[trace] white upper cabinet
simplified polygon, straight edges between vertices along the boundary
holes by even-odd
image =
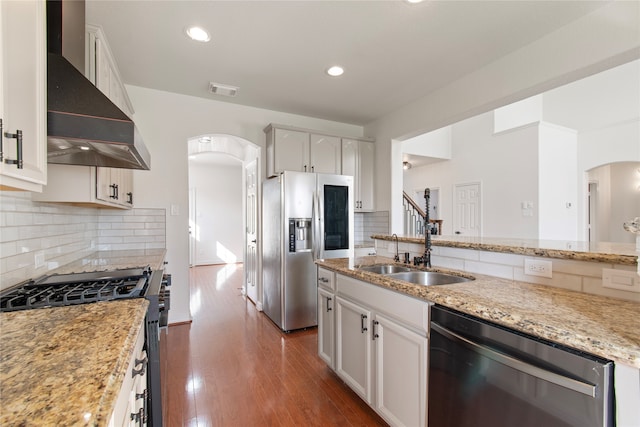
[[[267,134],[267,159],[268,163],[267,167],[269,176],[274,176],[286,170],[303,172],[307,172],[309,165],[309,134],[305,132],[277,128],[273,128]]]
[[[97,87],[119,108],[128,116],[132,117],[134,111],[123,84],[119,73],[117,65],[110,50],[107,40],[101,28],[93,25],[86,25],[86,67],[85,74],[90,81]]]
[[[341,173],[344,175],[350,175],[354,176],[355,212],[362,212],[373,211],[375,207],[374,198],[374,177],[375,143],[368,141],[342,138],[342,168]]]
[[[310,134],[310,158],[311,172],[333,174],[340,174],[341,170],[341,140],[337,137],[322,135]]]
[[[32,200],[36,201],[78,204],[85,206],[120,208],[132,208],[134,200],[133,189],[133,171],[128,169],[104,168],[89,166],[75,166],[51,164],[49,168],[48,184],[41,193],[32,194]]]
[[[47,172],[46,86],[46,34],[45,1],[0,1],[0,19],[1,25],[0,56],[2,75],[0,79],[0,120],[2,118],[0,176],[0,189],[13,190],[42,191],[42,186],[46,184]]]
[[[290,127],[271,124],[265,130],[267,137],[267,176],[275,176],[286,170],[292,171],[334,174],[340,174],[341,168],[341,137],[327,135]]]

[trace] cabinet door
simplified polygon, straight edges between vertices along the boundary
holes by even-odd
[[[376,315],[373,324],[375,337],[376,359],[376,411],[392,425],[399,426],[425,426],[426,421],[427,359],[427,338],[416,333],[380,315]]]
[[[311,172],[333,174],[340,174],[341,168],[341,142],[340,138],[328,136],[311,134],[310,137],[310,156]]]
[[[349,175],[354,177],[354,204],[355,211],[359,211],[360,201],[360,180],[358,172],[358,159],[359,155],[358,150],[358,140],[342,139],[342,164],[341,173],[344,175]]]
[[[110,203],[114,203],[116,194],[114,184],[111,175],[112,168],[98,167],[96,169],[96,198]]]
[[[0,188],[9,188],[33,191],[42,191],[42,185],[46,183],[47,150],[46,107],[46,39],[45,2],[37,1],[0,1],[0,20],[1,24],[0,57],[2,72],[0,87],[0,117],[3,122],[3,137],[2,144],[3,158],[0,162]],[[7,138],[4,133],[17,134],[19,129],[22,133],[22,167],[18,169],[18,143],[16,138]]]
[[[119,169],[119,177],[118,181],[119,189],[119,203],[129,208],[133,207],[134,202],[133,187],[133,170],[127,169]]]
[[[310,171],[309,156],[309,134],[304,132],[280,129],[275,129],[274,146],[274,151],[275,173],[280,173],[286,170],[305,172]]]
[[[371,381],[371,347],[370,343],[371,317],[371,312],[360,306],[336,296],[336,344],[335,361],[336,373],[364,400],[369,404],[372,404]]]
[[[318,356],[332,368],[334,368],[334,316],[335,298],[333,294],[323,289],[318,288],[318,306],[317,310],[318,322]]]
[[[363,141],[359,141],[359,155],[358,170],[360,210],[365,211],[374,211],[374,180],[375,144],[370,142]]]

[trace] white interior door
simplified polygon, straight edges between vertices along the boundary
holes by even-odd
[[[196,188],[190,188],[189,191],[189,253],[189,267],[194,267],[194,262],[196,250],[197,230],[196,219]]]
[[[258,245],[257,238],[258,234],[257,230],[258,220],[258,196],[257,159],[246,165],[245,170],[246,194],[246,259],[245,264],[246,286],[245,290],[248,297],[256,304],[258,303],[258,273],[259,269],[258,262]]]
[[[454,198],[454,234],[472,237],[480,237],[481,229],[481,187],[480,183],[472,183],[468,184],[456,184]]]

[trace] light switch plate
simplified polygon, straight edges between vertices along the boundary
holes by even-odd
[[[608,269],[603,269],[603,274],[602,285],[603,287],[633,292],[640,293],[640,278],[635,271]]]

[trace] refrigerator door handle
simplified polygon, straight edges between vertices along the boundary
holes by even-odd
[[[318,225],[318,237],[317,242],[318,254],[318,258],[324,258],[323,244],[325,231],[324,228],[324,219],[322,216],[324,212],[324,200],[322,194],[322,185],[316,194],[317,200],[317,205],[318,213],[317,211]]]
[[[316,210],[317,208],[317,202],[316,198],[317,196],[316,192],[313,192],[312,199],[312,258],[314,262],[318,259],[318,252],[317,248],[318,236],[318,218]]]

